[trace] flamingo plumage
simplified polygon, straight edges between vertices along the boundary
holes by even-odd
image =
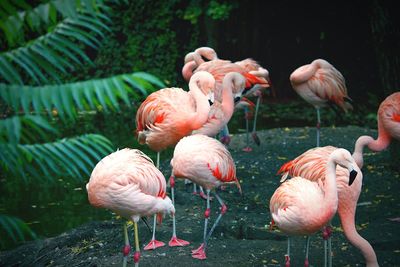
[[[339,165],[348,170],[348,175],[345,180],[350,187],[357,175],[355,169],[357,166],[350,153],[344,149],[335,149],[329,156],[325,166],[325,177],[324,182],[319,181],[312,181],[299,175],[281,184],[270,199],[270,210],[273,222],[280,230],[288,235],[308,235],[307,241],[305,266],[308,266],[308,257],[309,235],[313,234],[327,225],[336,212],[338,205],[338,188],[336,174],[336,165]],[[288,252],[286,256],[286,266],[290,266],[290,256],[289,252],[290,246],[290,237],[288,240]]]
[[[347,178],[349,174],[348,170],[338,165],[336,169],[336,174],[338,194],[338,209],[337,209],[343,231],[345,236],[352,245],[360,250],[364,257],[368,267],[378,266],[376,255],[372,247],[369,242],[359,235],[355,226],[355,217],[358,200],[361,192],[363,176],[361,170],[357,165],[353,168],[359,173],[352,186],[347,185]],[[289,176],[300,176],[313,182],[320,180],[324,181],[327,171],[326,165],[331,154],[339,148],[331,146],[327,146],[310,149],[294,159],[286,163],[279,169],[278,174],[282,174],[282,182]],[[324,239],[329,238],[329,231],[328,236],[324,236]]]
[[[214,91],[215,79],[208,72],[199,72],[191,77],[189,84],[189,93],[180,88],[165,88],[150,94],[140,106],[136,114],[136,125],[139,144],[146,144],[153,150],[157,152],[157,168],[159,168],[160,152],[170,146],[173,146],[183,137],[190,134],[194,130],[199,128],[206,123],[210,109],[207,97],[203,94],[201,90],[208,91]],[[156,240],[155,235],[156,218],[154,216],[153,235],[152,239],[145,249],[153,249],[166,245]],[[174,232],[173,236],[169,244],[171,246],[179,246],[189,244],[186,241],[177,239]]]
[[[90,204],[96,207],[109,209],[125,218],[134,222],[136,253],[135,251],[134,258],[135,266],[138,266],[140,255],[140,251],[138,239],[138,230],[137,223],[140,217],[166,213],[175,214],[175,209],[170,198],[166,194],[166,182],[164,177],[160,171],[155,167],[151,159],[139,150],[126,148],[115,152],[103,158],[95,167],[92,172],[86,187]],[[124,225],[125,246],[123,250],[124,258],[123,266],[126,266],[130,248],[127,232],[126,222]]]
[[[222,143],[215,139],[204,135],[196,134],[182,138],[176,146],[174,151],[173,158],[171,161],[172,173],[170,180],[174,181],[174,177],[179,178],[186,178],[206,189],[207,193],[207,207],[205,213],[205,220],[203,242],[198,249],[192,251],[192,257],[199,259],[206,259],[206,254],[207,242],[212,233],[223,215],[227,211],[227,207],[217,192],[214,193],[221,206],[221,211],[207,235],[207,226],[210,214],[210,190],[217,188],[223,185],[235,183],[241,192],[240,184],[236,176],[236,170],[235,165],[230,153]]]
[[[369,136],[361,136],[356,140],[353,156],[361,169],[363,166],[363,149],[366,145],[370,150],[377,152],[381,151],[385,149],[389,146],[392,139],[400,140],[400,92],[395,92],[387,97],[380,105],[377,113],[378,129],[378,137],[376,140]]]
[[[334,105],[338,106],[346,112],[352,109],[351,100],[348,95],[344,77],[336,68],[324,59],[317,59],[308,64],[297,68],[290,76],[290,81],[294,90],[307,102],[315,107],[317,114],[317,147],[320,143],[320,108],[330,105]]]

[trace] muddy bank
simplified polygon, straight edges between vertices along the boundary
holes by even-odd
[[[220,193],[228,206],[228,211],[215,231],[209,244],[208,259],[204,261],[191,259],[190,250],[197,248],[202,241],[203,216],[205,205],[205,201],[191,194],[192,187],[185,186],[182,180],[177,182],[176,204],[178,236],[192,243],[187,247],[177,248],[162,247],[154,251],[142,251],[140,266],[228,266],[283,266],[287,238],[277,231],[270,231],[268,226],[270,221],[268,206],[269,199],[279,184],[279,177],[274,174],[282,164],[315,145],[315,130],[311,128],[287,128],[263,131],[259,133],[261,147],[257,146],[249,139],[253,151],[248,153],[242,151],[246,139],[244,134],[233,136],[230,148],[237,167],[237,174],[241,181],[244,194],[240,196],[234,187],[228,188]],[[123,245],[122,221],[110,213],[110,220],[103,222],[92,222],[57,236],[24,244],[13,250],[0,252],[0,266],[107,266],[120,265],[122,261],[121,249]],[[400,266],[400,226],[397,218],[400,217],[400,175],[390,167],[390,152],[373,153],[367,152],[365,159],[363,189],[357,210],[357,226],[361,235],[370,241],[376,252],[381,266]],[[333,220],[334,231],[333,242],[334,266],[364,266],[362,255],[345,240],[337,216]],[[358,136],[366,134],[376,136],[376,131],[357,127],[322,128],[321,145],[333,145],[346,148],[352,151],[355,140]],[[311,242],[310,261],[311,266],[323,266],[323,243],[319,233],[313,237]],[[293,266],[303,266],[305,239],[299,237],[294,239],[291,251]],[[158,229],[156,238],[167,243],[171,235],[171,219],[167,217]],[[140,223],[139,233],[141,247],[150,240],[151,234],[144,224]],[[212,201],[211,224],[216,217],[218,210],[218,201]],[[164,174],[168,177],[170,170],[166,159],[161,167]],[[131,256],[128,264],[133,267],[133,261]],[[133,242],[133,232],[131,228],[130,237]]]

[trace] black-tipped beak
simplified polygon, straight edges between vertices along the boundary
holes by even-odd
[[[348,185],[351,186],[355,179],[358,173],[356,172],[358,171],[353,170],[350,172],[349,181]]]
[[[241,99],[241,97],[235,97],[234,99],[234,103],[236,103],[240,101]]]
[[[208,101],[210,106],[214,104],[213,103],[210,99]]]

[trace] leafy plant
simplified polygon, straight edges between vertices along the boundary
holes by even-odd
[[[69,177],[79,180],[90,175],[91,170],[100,159],[115,149],[111,141],[102,135],[85,133],[75,136],[64,136],[58,129],[61,123],[67,126],[72,122],[92,112],[102,112],[119,111],[122,105],[130,106],[133,101],[138,101],[158,87],[164,87],[163,83],[153,75],[143,72],[128,73],[109,77],[64,83],[69,74],[87,65],[94,65],[89,52],[99,48],[103,39],[112,29],[108,26],[111,22],[110,15],[113,11],[107,4],[117,4],[121,1],[81,0],[72,1],[66,0],[53,0],[34,7],[24,0],[12,1],[7,0],[0,3],[0,27],[7,38],[7,51],[0,54],[0,113],[2,118],[0,122],[0,161],[1,177],[6,180],[21,179],[27,182],[34,180],[51,182],[56,177]],[[0,214],[0,225],[12,240],[23,240],[21,233],[26,232],[32,237],[34,236],[20,219]],[[27,40],[31,35],[35,38]],[[17,44],[22,46],[13,48]]]

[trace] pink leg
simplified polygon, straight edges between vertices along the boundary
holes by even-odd
[[[194,258],[203,260],[207,258],[206,255],[206,238],[208,221],[210,216],[210,200],[209,198],[210,190],[207,189],[207,206],[206,210],[204,214],[205,219],[203,235],[203,242],[197,249],[193,250],[192,251],[192,257]]]
[[[290,237],[288,237],[288,241],[287,254],[285,256],[285,267],[290,267]]]
[[[127,230],[127,226],[125,222],[124,221],[123,230],[124,228],[124,233],[125,245],[122,250],[124,258],[123,259],[123,267],[126,267],[127,265],[128,256],[130,252],[131,248],[129,242],[128,234]]]
[[[153,228],[153,235],[151,240],[144,248],[144,250],[153,250],[160,247],[165,246],[165,243],[162,242],[155,239],[156,225],[156,215],[154,215]]]
[[[252,149],[249,145],[249,112],[247,107],[245,107],[245,112],[246,128],[246,147],[242,149],[242,151],[247,152],[251,152],[252,150]]]
[[[172,215],[173,219],[173,232],[170,242],[169,240],[169,245],[170,247],[181,246],[186,246],[190,244],[190,243],[184,240],[180,239],[177,238],[176,233],[176,223],[175,214]],[[171,192],[172,198],[172,202],[174,205],[174,191],[175,181],[174,176],[171,175],[170,180]]]

